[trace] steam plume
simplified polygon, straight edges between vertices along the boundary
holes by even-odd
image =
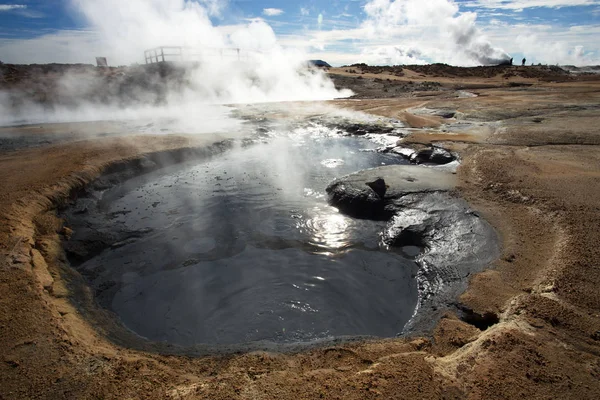
[[[125,2],[118,0],[74,0],[75,4],[94,29],[100,32],[107,49],[113,49],[116,57],[134,55],[139,59],[144,49],[159,46],[184,46],[196,49],[200,52],[217,48],[241,48],[247,56],[244,63],[239,63],[235,58],[225,59],[217,57],[210,50],[201,60],[201,65],[194,75],[193,84],[207,98],[214,102],[254,102],[294,100],[321,100],[345,96],[335,89],[331,81],[319,72],[299,73],[307,57],[301,52],[283,49],[278,43],[274,32],[270,26],[260,19],[224,29],[212,26],[206,6],[207,1],[177,0],[129,0]],[[212,0],[209,3],[213,9],[219,9],[219,2]]]
[[[382,52],[388,56],[391,52],[393,56],[407,63],[421,64],[425,58],[464,65],[498,64],[509,60],[510,56],[501,49],[493,47],[476,25],[477,14],[470,12],[459,13],[459,8],[453,0],[369,0],[364,8],[368,18],[363,25],[372,36],[376,37],[397,39],[401,43],[390,50],[370,49],[365,55]],[[407,47],[413,50],[406,51]]]
[[[327,100],[351,95],[349,90],[338,91],[331,80],[322,71],[306,68],[307,56],[298,50],[281,48],[272,28],[260,18],[241,25],[218,27],[212,26],[211,17],[221,14],[227,3],[222,0],[83,0],[70,0],[73,6],[98,38],[97,46],[113,65],[144,61],[144,50],[161,46],[180,46],[192,49],[198,56],[193,64],[186,64],[178,79],[165,83],[163,76],[139,73],[141,68],[129,68],[121,78],[110,76],[112,87],[95,71],[87,70],[68,74],[61,79],[52,95],[53,99],[42,104],[33,104],[16,92],[0,94],[0,100],[7,112],[0,115],[0,124],[10,123],[7,119],[20,119],[27,115],[38,122],[101,119],[107,114],[117,118],[145,118],[149,114],[168,116],[172,113],[181,122],[181,110],[205,110],[205,115],[208,105],[221,104],[290,101]],[[244,56],[238,58],[236,50],[223,57],[222,50],[240,49]],[[133,90],[131,82],[144,75],[137,84],[140,90]],[[127,88],[127,98],[123,98],[123,87]],[[148,88],[157,88],[158,94]]]

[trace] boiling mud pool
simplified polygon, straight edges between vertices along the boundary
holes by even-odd
[[[269,137],[192,166],[173,168],[129,181],[125,188],[115,188],[103,193],[104,212],[112,225],[147,232],[140,240],[107,251],[77,267],[96,289],[112,287],[99,297],[104,306],[114,311],[128,328],[148,339],[187,346],[201,343],[230,344],[264,340],[283,343],[351,335],[396,336],[410,318],[417,304],[416,267],[409,257],[380,248],[379,235],[386,223],[348,218],[326,204],[325,187],[336,177],[362,169],[401,162],[399,158],[371,151],[378,145],[368,139],[346,137],[314,131]]]

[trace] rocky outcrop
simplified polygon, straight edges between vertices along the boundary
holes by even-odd
[[[363,136],[369,134],[394,134],[400,127],[381,123],[353,123],[340,121],[335,124],[328,125],[333,129],[338,129],[351,135],[359,136]]]
[[[388,166],[365,170],[338,179],[330,184],[326,190],[330,199],[330,203],[345,213],[354,217],[381,220],[389,220],[398,210],[398,203],[402,197],[409,193],[422,193],[440,190],[449,190],[454,187],[455,176],[451,173],[413,166],[399,165]],[[379,182],[378,186],[385,183],[386,189],[381,197],[371,186],[375,182]]]
[[[397,154],[414,164],[439,165],[445,165],[457,160],[456,156],[450,152],[440,147],[432,146],[427,147],[420,145],[406,145],[402,144],[402,145],[386,150],[388,151]]]
[[[440,147],[431,146],[432,147],[418,151],[412,154],[410,158],[410,161],[417,164],[434,164],[441,165],[450,163],[456,159],[450,152]]]
[[[355,217],[389,221],[381,236],[382,245],[391,249],[412,246],[421,249],[416,261],[419,266],[417,277],[419,292],[419,312],[404,331],[420,332],[431,328],[435,321],[455,302],[457,297],[466,287],[468,278],[471,274],[481,271],[499,255],[500,250],[496,234],[489,224],[472,211],[465,201],[453,195],[455,177],[452,173],[434,168],[395,165],[361,171],[335,180],[327,187],[330,203],[342,212]]]
[[[441,147],[435,146],[426,146],[418,144],[406,144],[401,141],[398,141],[397,146],[386,149],[385,151],[397,154],[414,164],[439,165],[445,165],[457,160],[457,157],[449,151]]]

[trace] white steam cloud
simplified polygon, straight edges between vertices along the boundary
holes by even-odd
[[[377,47],[365,49],[362,54],[361,59],[368,64],[399,65],[423,65],[428,63],[423,57],[423,55],[419,49],[399,46],[379,46]]]
[[[501,49],[493,47],[476,25],[477,14],[470,12],[459,13],[459,6],[453,0],[371,0],[363,7],[368,18],[363,25],[369,36],[381,39],[395,39],[399,42],[397,46],[387,46],[365,50],[362,58],[375,61],[380,53],[380,62],[395,61],[407,64],[422,64],[426,58],[462,65],[484,65],[497,64],[508,61],[511,57]],[[433,48],[430,43],[423,47],[423,38],[438,44]]]
[[[225,32],[212,25],[206,7],[198,1],[170,0],[129,0],[125,2],[118,0],[73,0],[95,30],[100,31],[106,46],[122,54],[135,54],[139,58],[145,49],[161,46],[182,46],[193,49],[199,54],[200,65],[193,74],[193,86],[201,93],[203,101],[227,103],[242,103],[278,101],[323,100],[349,95],[337,91],[331,81],[321,72],[301,72],[308,57],[301,52],[283,49],[278,43],[274,32],[270,26],[260,19],[252,21],[248,24],[236,26]],[[243,62],[234,52],[232,57],[220,57],[220,49],[239,48],[242,52]]]
[[[57,90],[62,98],[81,98],[77,106],[61,107],[36,106],[3,94],[0,98],[4,104],[13,103],[1,117],[0,124],[10,123],[6,118],[21,119],[27,114],[35,115],[30,119],[60,121],[102,119],[108,114],[118,118],[136,118],[138,110],[140,119],[152,114],[151,107],[160,108],[155,114],[167,117],[172,113],[174,118],[181,122],[181,110],[188,114],[193,110],[207,109],[210,105],[240,103],[325,100],[352,95],[348,90],[338,91],[331,80],[321,71],[308,68],[307,63],[308,56],[297,50],[284,49],[279,45],[273,29],[260,18],[246,24],[219,28],[212,25],[210,17],[222,13],[227,2],[216,0],[81,0],[71,0],[72,4],[99,38],[97,48],[103,49],[110,62],[125,63],[144,60],[144,50],[164,46],[184,47],[184,53],[195,55],[184,70],[184,76],[155,96],[147,90],[147,86],[159,86],[165,83],[150,81],[141,85],[142,90],[132,95],[138,104],[129,104],[122,99],[102,99],[102,107],[97,107],[88,99],[95,98],[94,91],[102,90],[102,83],[95,74],[69,74],[60,81]],[[128,84],[127,75],[120,80]],[[191,125],[180,122],[181,127]],[[126,73],[134,73],[131,68]],[[112,92],[122,92],[117,88]],[[15,109],[17,102],[21,108]]]

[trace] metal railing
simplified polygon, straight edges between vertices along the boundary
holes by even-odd
[[[144,50],[145,64],[151,64],[163,62],[186,61],[200,61],[207,58],[216,58],[242,61],[251,59],[260,52],[245,50],[238,48],[196,48],[180,46],[163,46],[146,50]]]

